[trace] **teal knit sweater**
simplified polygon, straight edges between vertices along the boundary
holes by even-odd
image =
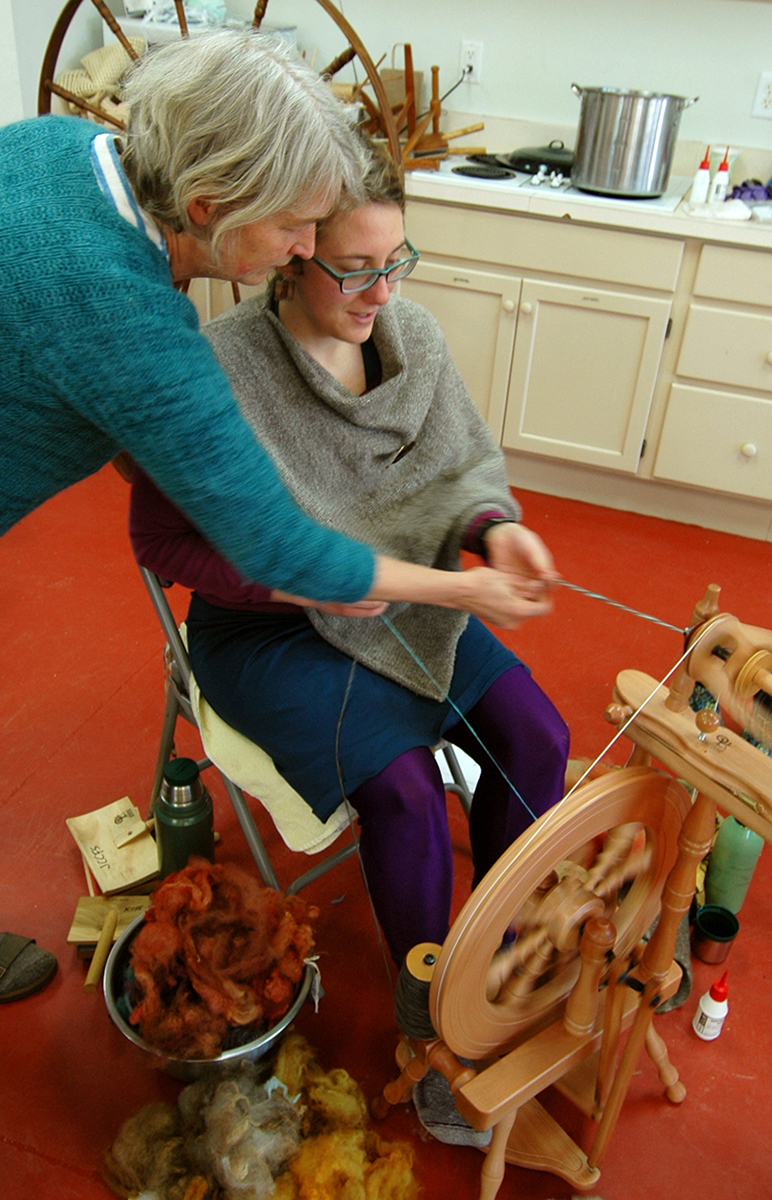
[[[146,235],[123,219],[99,189],[89,158],[89,141],[101,130],[80,118],[45,117],[0,128],[0,208],[3,225],[0,264],[0,534],[50,496],[100,468],[121,449],[127,450],[246,578],[320,600],[354,601],[369,591],[375,566],[371,549],[312,522],[289,497],[270,460],[239,413],[227,381],[199,327],[194,305],[172,287],[168,262]]]

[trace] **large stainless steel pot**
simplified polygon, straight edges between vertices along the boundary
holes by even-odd
[[[682,110],[697,100],[673,95],[608,88],[584,88],[572,83],[572,89],[581,99],[581,109],[571,177],[574,186],[584,191],[629,198],[654,198],[662,195],[667,188]]]

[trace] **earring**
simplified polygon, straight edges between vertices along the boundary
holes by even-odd
[[[273,291],[273,297],[274,301],[290,300],[293,298],[295,289],[295,282],[293,278],[278,274],[275,280]]]

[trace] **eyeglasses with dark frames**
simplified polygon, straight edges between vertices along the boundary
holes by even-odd
[[[387,284],[395,283],[409,275],[415,267],[421,255],[412,245],[409,240],[405,239],[405,244],[410,252],[410,256],[383,268],[371,268],[339,273],[315,255],[311,260],[337,282],[342,293],[347,294],[362,292],[374,286],[381,277],[385,277]]]

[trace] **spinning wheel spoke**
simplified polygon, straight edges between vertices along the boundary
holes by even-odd
[[[620,864],[603,879],[598,881],[593,888],[594,893],[601,898],[606,899],[610,898],[626,884],[647,870],[651,862],[651,848],[648,844],[640,848],[631,850],[626,860]]]
[[[518,938],[511,946],[496,953],[486,976],[486,996],[489,1001],[505,1005],[530,996],[538,987],[554,978],[556,972],[572,964],[578,944],[578,937],[589,914],[612,918],[620,902],[619,889],[645,872],[651,864],[651,848],[646,841],[645,831],[640,823],[634,822],[609,829],[598,851],[598,841],[584,844],[572,856],[561,861],[526,900],[517,917]]]

